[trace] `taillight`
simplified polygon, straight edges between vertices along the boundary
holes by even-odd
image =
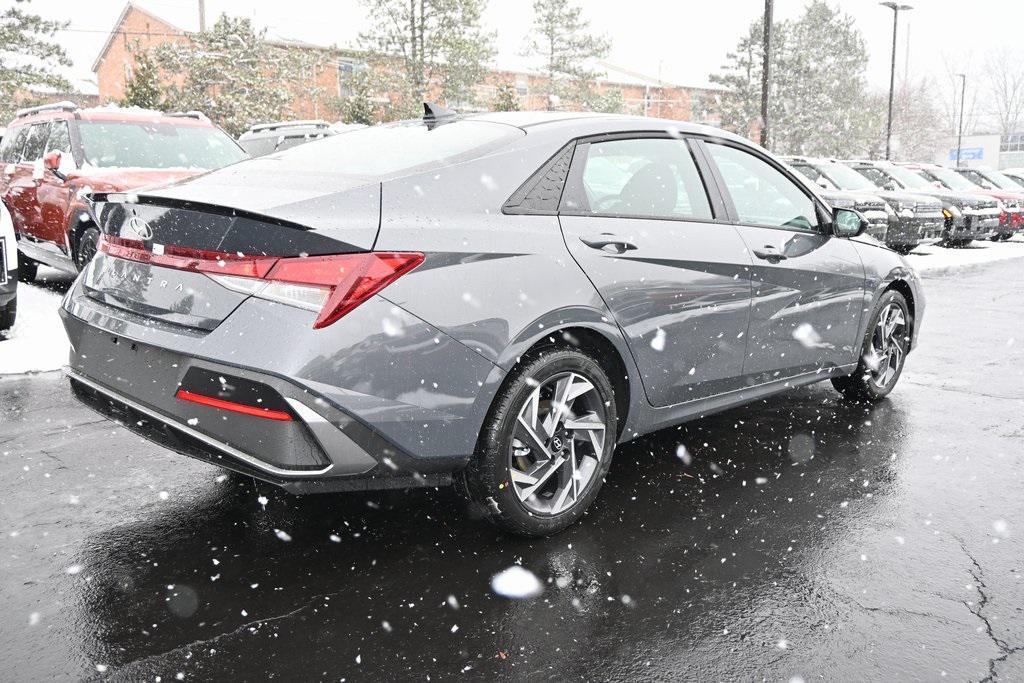
[[[417,267],[424,259],[423,253],[407,252],[374,252],[321,256],[280,258],[205,251],[179,247],[154,245],[154,251],[147,250],[142,242],[105,235],[100,244],[101,251],[120,258],[183,270],[202,272],[226,288],[260,298],[319,312],[313,327],[319,329],[329,326],[403,275]]]
[[[323,299],[314,327],[318,329],[329,326],[394,281],[420,264],[424,258],[422,253],[386,252],[371,252],[356,254],[280,259],[265,277],[269,284],[257,296],[276,299],[284,302],[300,300],[316,304]]]

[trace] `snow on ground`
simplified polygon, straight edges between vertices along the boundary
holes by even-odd
[[[7,339],[0,339],[0,375],[58,370],[68,362],[69,344],[57,311],[62,297],[60,293],[39,284],[18,283],[18,310],[16,322]],[[41,268],[39,274],[41,279],[60,283],[70,278],[53,270]]]
[[[1024,237],[1019,235],[1006,242],[975,241],[965,248],[947,248],[935,245],[917,247],[907,258],[913,267],[923,275],[938,275],[951,274],[961,270],[992,262],[1015,258],[1024,258]]]

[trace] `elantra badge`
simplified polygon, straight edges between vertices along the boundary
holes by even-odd
[[[127,224],[130,230],[136,234],[141,241],[148,241],[152,239],[154,235],[153,231],[150,225],[137,216],[133,216],[129,219]]]

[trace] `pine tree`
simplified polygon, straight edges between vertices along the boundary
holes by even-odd
[[[135,61],[131,78],[125,83],[124,96],[121,102],[122,106],[129,107],[133,106],[148,109],[160,109],[161,103],[161,96],[159,72],[155,62],[147,51],[138,51],[135,56]]]
[[[402,81],[398,91],[391,93],[396,99],[392,106],[398,114],[418,115],[423,101],[439,96],[450,106],[475,102],[475,85],[483,81],[486,71],[486,63],[494,54],[494,33],[483,30],[481,21],[487,0],[362,0],[371,20],[371,28],[359,37],[363,47],[380,58],[400,64]]]
[[[610,49],[610,40],[604,36],[593,35],[588,32],[589,22],[582,18],[582,11],[569,0],[535,0],[533,7],[535,18],[529,38],[526,54],[543,59],[543,70],[547,78],[543,90],[546,96],[549,109],[585,106],[587,101],[594,97],[595,85],[598,74],[590,65],[593,60],[606,57]]]
[[[823,0],[811,0],[799,20],[778,22],[773,27],[772,78],[769,116],[770,148],[781,153],[833,156],[866,155],[878,135],[879,113],[875,99],[868,94],[865,76],[868,58],[863,37],[850,16],[842,14]],[[722,104],[722,125],[743,135],[751,135],[760,123],[760,89],[762,57],[762,20],[753,23],[719,74],[712,75],[711,80],[729,90]]]
[[[279,46],[266,42],[264,31],[256,32],[248,18],[231,18],[222,14],[210,29],[193,35],[190,43],[165,44],[158,48],[155,55],[158,66],[166,72],[181,75],[181,84],[167,87],[164,105],[169,109],[202,111],[231,134],[237,136],[255,123],[285,119],[296,90],[310,87],[311,59],[323,60],[322,54],[311,58],[307,50]]]
[[[516,87],[510,83],[502,83],[497,88],[491,107],[493,111],[520,111],[519,97]]]
[[[15,110],[38,99],[29,91],[36,88],[46,88],[56,90],[70,90],[70,83],[58,72],[57,67],[70,67],[72,63],[56,36],[57,31],[67,26],[67,22],[45,20],[16,6],[11,6],[0,15],[0,120],[6,123],[12,118]],[[19,4],[28,5],[28,0],[23,0]]]

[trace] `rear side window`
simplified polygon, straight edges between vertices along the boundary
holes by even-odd
[[[718,144],[708,144],[708,149],[724,180],[738,216],[739,222],[743,224],[770,227],[780,227],[809,230],[814,228],[818,222],[814,202],[797,184],[780,171],[762,159],[734,147]]]
[[[17,129],[16,133],[9,131],[9,136],[4,141],[5,146],[7,139],[11,139],[12,143],[9,152],[4,155],[4,161],[10,163],[16,163],[20,162],[25,143],[29,133],[30,127],[26,126],[22,126]]]
[[[44,155],[44,149],[46,140],[48,136],[49,127],[49,123],[42,123],[31,126],[25,145],[22,156],[22,161],[31,162],[38,160]]]
[[[709,200],[692,155],[685,141],[675,139],[639,138],[590,143],[586,146],[582,172],[571,172],[563,209],[569,212],[599,215],[710,220],[712,216]]]

